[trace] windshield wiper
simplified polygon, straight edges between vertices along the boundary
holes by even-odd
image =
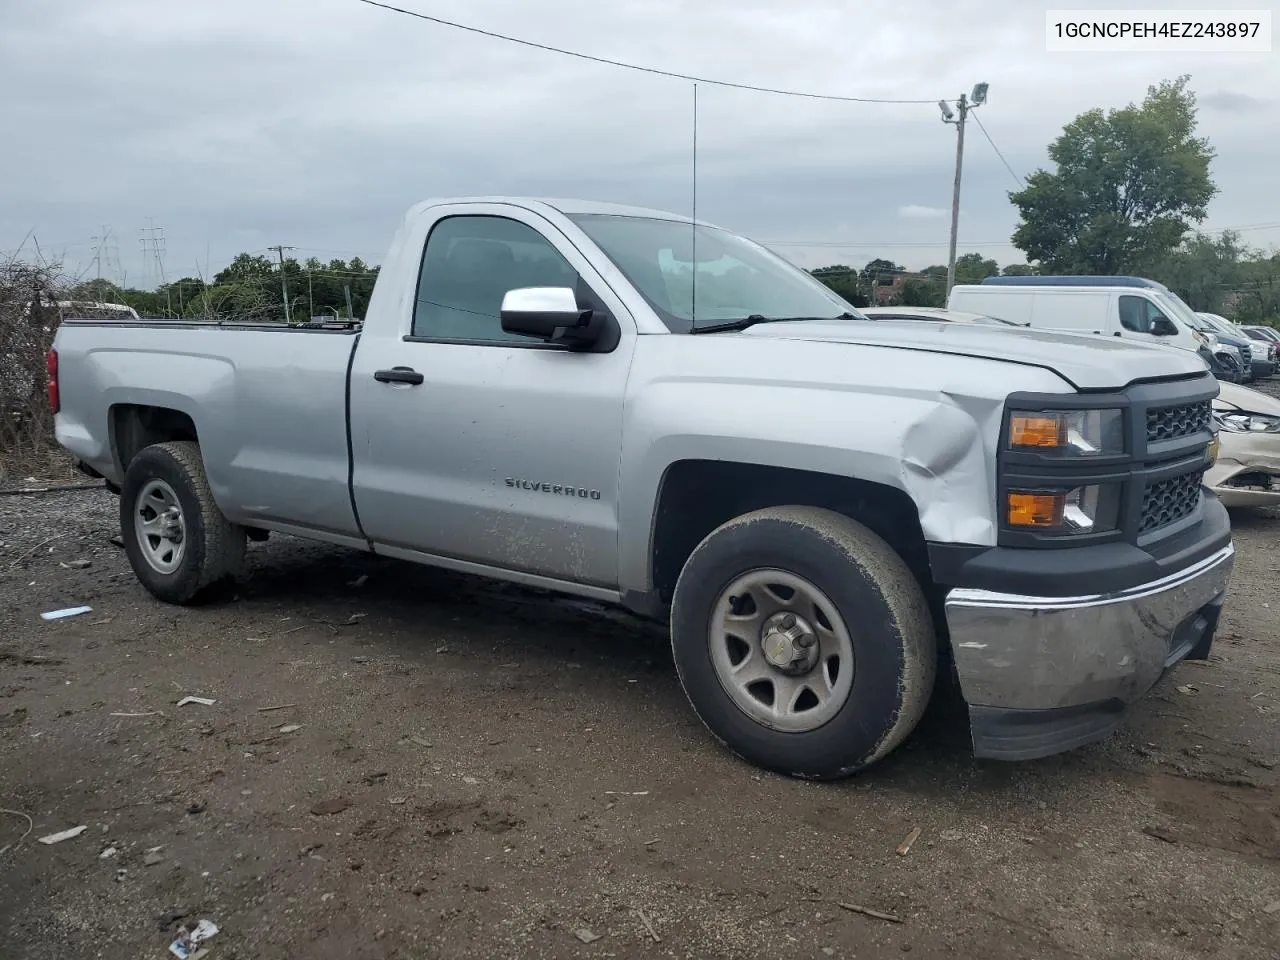
[[[778,317],[768,317],[758,314],[754,314],[741,318],[691,328],[690,332],[696,334],[736,331],[743,330],[751,326],[762,323],[813,321],[846,320],[859,319],[854,315],[846,312],[834,317],[806,316]]]

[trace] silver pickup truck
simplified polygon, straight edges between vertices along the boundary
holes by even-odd
[[[578,202],[483,198],[425,202],[412,208],[392,243],[363,324],[344,327],[90,320],[62,325],[49,360],[59,442],[119,493],[122,532],[135,575],[159,600],[186,604],[241,570],[247,542],[274,531],[614,603],[669,622],[676,669],[694,709],[713,733],[742,757],[771,770],[811,778],[840,778],[883,758],[909,735],[930,700],[939,668],[959,679],[979,757],[1038,758],[1097,739],[1178,660],[1208,655],[1233,565],[1227,512],[1201,482],[1216,449],[1211,403],[1219,388],[1195,353],[1101,338],[958,324],[870,321],[806,273],[739,235],[664,212]]]

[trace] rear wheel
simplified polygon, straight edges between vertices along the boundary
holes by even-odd
[[[769,770],[808,778],[835,779],[864,768],[896,748],[918,723],[933,689],[936,671],[936,638],[926,596],[905,563],[887,543],[859,523],[832,510],[781,506],[743,515],[714,530],[691,554],[678,580],[671,615],[672,644],[679,675],[695,711],[714,734],[742,757]]]
[[[121,533],[132,569],[141,583],[157,598],[168,603],[184,604],[199,600],[212,587],[242,572],[246,541],[244,529],[228,521],[213,501],[198,444],[188,441],[174,441],[149,446],[136,455],[127,468],[120,498]]]

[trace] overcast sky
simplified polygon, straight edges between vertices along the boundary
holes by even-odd
[[[162,227],[168,279],[222,267],[237,252],[288,243],[302,256],[360,256],[378,263],[405,207],[423,197],[475,194],[522,194],[611,200],[689,212],[691,200],[691,84],[545,53],[340,0],[3,0],[0,33],[4,149],[0,153],[0,250],[13,250],[31,230],[44,250],[93,275],[94,240],[107,227],[130,285],[156,281],[140,251],[141,228]],[[1046,163],[1045,147],[1079,111],[1141,100],[1148,85],[1187,71],[1201,99],[1201,127],[1219,152],[1213,171],[1221,188],[1205,228],[1250,227],[1242,235],[1256,246],[1280,245],[1275,129],[1280,116],[1280,60],[1273,54],[1045,53],[1044,8],[1038,0],[619,0],[592,4],[567,0],[399,0],[397,5],[539,42],[707,78],[849,96],[937,100],[989,81],[991,98],[978,117],[1020,176]],[[889,257],[914,269],[945,261],[956,136],[934,105],[825,102],[704,86],[699,88],[698,216],[769,242],[805,267]],[[1006,193],[1017,184],[976,125],[968,128],[959,247],[1009,262],[1023,259],[1007,242],[1017,219]]]

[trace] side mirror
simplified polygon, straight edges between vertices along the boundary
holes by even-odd
[[[1178,333],[1178,329],[1174,323],[1166,317],[1159,316],[1152,319],[1150,329],[1150,333],[1155,336],[1176,336]]]
[[[510,290],[503,297],[500,314],[502,328],[505,332],[534,337],[547,342],[581,349],[592,344],[599,336],[601,324],[592,322],[596,319],[595,311],[578,306],[575,290],[567,287],[530,287]]]

